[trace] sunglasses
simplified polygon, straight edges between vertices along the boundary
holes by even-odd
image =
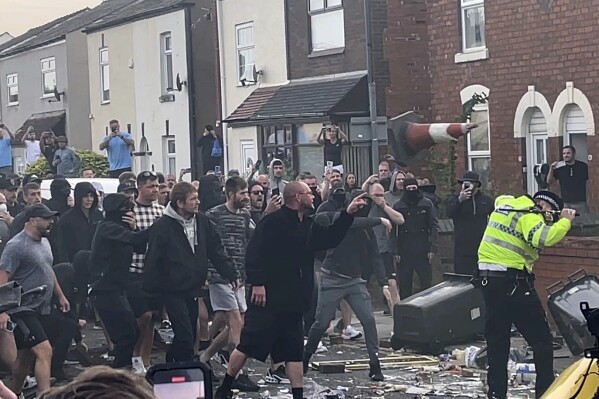
[[[157,177],[157,174],[155,172],[151,171],[145,171],[140,173],[140,176],[144,178],[155,177]]]

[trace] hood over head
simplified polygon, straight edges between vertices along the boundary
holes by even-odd
[[[74,189],[74,199],[75,207],[80,207],[81,203],[83,197],[90,193],[93,194],[94,200],[91,210],[93,210],[97,208],[99,201],[97,191],[93,184],[86,182],[77,183]]]
[[[52,198],[64,198],[68,197],[71,193],[71,185],[66,179],[62,178],[55,178],[50,185],[50,190]]]
[[[114,194],[110,194],[105,197],[103,203],[103,208],[106,215],[106,219],[112,220],[120,222],[123,214],[122,209],[126,207],[132,209],[134,205],[129,199],[126,195],[118,193]]]
[[[391,178],[389,189],[390,192],[395,194],[399,194],[401,190],[398,190],[395,182],[398,174],[403,174],[405,177],[405,173],[404,172],[400,170],[397,170],[392,173]]]
[[[273,158],[270,163],[268,173],[269,171],[269,180],[273,181],[279,178],[275,178],[273,171],[273,167],[275,163],[279,163],[284,166],[284,164],[282,160],[277,158]]]

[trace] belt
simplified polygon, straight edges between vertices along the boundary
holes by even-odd
[[[534,277],[534,275],[520,270],[513,269],[506,271],[484,270],[478,271],[480,277],[493,278],[497,278],[512,279],[514,278],[518,280],[524,280],[529,279]]]

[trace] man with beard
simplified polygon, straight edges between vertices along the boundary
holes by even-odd
[[[10,216],[14,218],[23,210],[24,206],[18,202],[18,194],[19,185],[16,178],[0,178],[0,193],[4,195],[6,199],[7,207],[8,212]],[[4,214],[3,219],[9,223],[13,221]]]
[[[179,182],[171,190],[171,200],[165,209],[164,216],[157,220],[150,230],[148,249],[145,260],[144,271],[144,289],[149,295],[158,296],[163,300],[171,322],[174,334],[172,346],[166,355],[168,361],[189,361],[193,359],[196,327],[198,316],[198,306],[196,298],[206,279],[209,259],[216,271],[229,283],[237,289],[237,276],[232,262],[225,252],[222,242],[212,223],[204,214],[199,212],[199,202],[197,190],[189,182]]]
[[[15,314],[13,318],[17,325],[14,335],[18,352],[12,375],[12,389],[17,393],[21,392],[25,378],[34,364],[34,372],[38,385],[39,394],[50,388],[50,376],[51,370],[52,348],[46,335],[44,325],[51,310],[52,295],[54,294],[63,312],[70,311],[70,305],[57,282],[56,277],[52,269],[52,252],[47,238],[54,222],[55,213],[42,204],[35,204],[26,209],[26,221],[24,230],[8,242],[0,260],[0,286],[10,281],[15,281],[26,291],[43,286],[48,287],[43,295],[38,295],[30,299],[22,305],[34,311]]]
[[[219,351],[219,362],[225,367],[227,366],[230,352],[238,345],[245,313],[247,308],[244,283],[246,279],[245,272],[245,252],[250,236],[250,214],[246,209],[249,199],[247,183],[239,177],[230,177],[225,183],[225,193],[228,201],[211,209],[205,214],[213,224],[223,243],[225,250],[233,262],[238,279],[238,289],[231,288],[229,281],[221,276],[212,265],[209,266],[208,273],[209,290],[212,307],[216,315],[214,323],[218,325],[220,319],[225,318],[226,327],[213,341],[200,357],[201,361],[208,363],[211,357]],[[242,391],[258,391],[260,387],[251,380],[243,373],[236,380],[232,388]],[[226,347],[224,351],[219,350]]]
[[[135,216],[132,211],[133,205],[124,194],[108,194],[102,203],[106,214],[105,220],[99,224],[92,245],[90,260],[90,271],[89,280],[91,284],[91,299],[115,347],[114,367],[128,367],[132,365],[132,357],[138,334],[136,319],[125,292],[128,287],[130,276],[130,269],[134,252],[142,253],[146,250],[148,231],[137,231]]]
[[[366,204],[362,195],[355,198],[345,211],[328,227],[319,226],[307,215],[313,211],[313,197],[310,189],[304,182],[290,182],[284,189],[284,207],[261,220],[246,250],[246,264],[247,282],[252,286],[251,299],[238,347],[231,355],[227,371],[222,384],[214,394],[217,399],[232,397],[231,385],[249,357],[265,362],[270,353],[273,363],[286,362],[286,371],[291,383],[293,399],[303,399],[303,313],[309,309],[314,285],[314,252],[334,247],[342,241],[353,221],[353,214]]]
[[[318,303],[315,320],[310,329],[308,339],[304,351],[304,373],[308,372],[308,364],[331,321],[335,318],[336,309],[342,299],[346,300],[354,311],[364,329],[366,344],[370,362],[369,377],[374,381],[384,381],[378,357],[378,339],[375,320],[373,315],[371,298],[366,286],[366,282],[361,276],[366,273],[365,266],[373,262],[373,268],[381,286],[387,287],[386,278],[383,262],[378,250],[376,238],[371,227],[362,228],[356,226],[362,218],[367,218],[370,211],[370,206],[365,206],[353,215],[356,219],[352,227],[338,246],[328,250],[321,268],[322,275],[318,287]],[[335,216],[335,212],[321,212],[322,206],[316,217],[315,222],[325,226],[330,224]],[[351,200],[364,194],[363,190],[354,190],[351,195]],[[392,226],[387,219],[385,225],[389,232]],[[377,222],[382,223],[383,219],[379,218]]]
[[[434,205],[420,192],[417,180],[413,178],[408,178],[403,181],[404,191],[402,198],[393,205],[393,209],[401,213],[406,222],[398,227],[397,248],[397,253],[400,258],[398,271],[400,298],[403,299],[411,296],[413,292],[412,288],[413,272],[417,273],[419,278],[421,291],[432,286],[432,269],[430,263],[437,247],[438,225]]]
[[[74,207],[61,216],[57,224],[57,238],[61,248],[61,257],[69,263],[73,263],[75,255],[82,250],[91,250],[92,241],[97,225],[102,219],[102,214],[97,210],[98,204],[98,196],[95,188],[90,182],[80,182],[75,186],[74,193],[75,200]]]
[[[320,193],[318,186],[318,182],[317,177],[313,175],[309,173],[304,173],[300,175],[298,180],[306,183],[311,190],[314,197],[314,208],[317,209],[323,203],[323,199]]]
[[[288,183],[286,180],[283,180],[284,169],[284,165],[281,159],[275,158],[270,162],[269,169],[269,186],[268,186],[270,193],[281,195],[283,194],[285,187]],[[271,201],[268,197],[266,201]]]
[[[273,197],[266,207],[264,209],[265,194],[268,190],[264,188],[262,184],[257,181],[253,181],[248,185],[248,190],[250,197],[250,214],[253,222],[256,226],[260,219],[264,216],[277,210],[282,206],[280,196]]]

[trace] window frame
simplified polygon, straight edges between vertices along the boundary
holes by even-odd
[[[485,11],[485,0],[460,0],[460,19],[461,43],[462,53],[470,53],[474,52],[481,51],[487,48],[486,43],[486,39],[485,30],[483,30],[484,42],[482,46],[467,48],[466,41],[466,35],[465,12],[466,10],[476,8],[482,6],[483,10],[483,16]],[[486,29],[486,23],[485,26]]]
[[[169,32],[163,32],[160,36],[161,62],[161,82],[162,94],[165,95],[172,94],[175,89],[174,68],[173,64],[174,58],[172,32],[168,31]],[[169,59],[170,57],[170,75],[168,69]],[[167,48],[167,38],[170,45],[170,48]]]
[[[41,78],[42,94],[42,98],[54,97],[54,88],[57,87],[56,64],[56,59],[53,55],[52,57],[47,57],[40,60],[41,73],[42,79]],[[49,73],[54,73],[54,81],[55,85],[52,89],[52,92],[46,92],[45,82],[45,78],[46,74],[51,74]],[[44,68],[44,63],[46,62],[50,63],[48,68]],[[50,65],[53,63],[53,67]]]
[[[7,93],[7,107],[10,106],[15,106],[19,105],[18,81],[18,73],[12,73],[6,75]],[[16,95],[17,97],[17,101],[12,101],[11,103],[10,97],[11,99],[11,94],[10,92],[12,88],[13,88],[16,87],[17,91]],[[12,77],[14,80],[14,82],[9,82]]]
[[[486,112],[487,116],[487,136],[489,145],[488,146],[488,150],[471,150],[471,134],[466,135],[466,144],[467,164],[468,170],[473,170],[473,159],[489,159],[489,163],[491,160],[491,143],[490,120],[489,109],[488,104],[478,104],[473,107],[473,112]],[[491,187],[482,187],[485,189],[489,189]]]
[[[236,73],[238,84],[238,86],[243,86],[241,80],[245,77],[240,75],[240,52],[242,51],[251,50],[253,55],[254,62],[253,65],[254,68],[256,64],[255,49],[255,38],[254,21],[242,23],[235,26],[235,41],[236,63]],[[239,30],[251,28],[252,36],[252,40],[251,45],[240,45],[239,40]],[[246,80],[245,86],[250,85],[256,84],[256,82]]]
[[[338,0],[340,4],[336,4],[329,6],[329,1],[338,1],[336,0],[322,0],[323,4],[323,8],[312,9],[310,4],[311,0],[307,0],[307,6],[309,19],[310,53],[319,53],[345,49],[346,45],[345,37],[344,10],[344,4],[343,0]],[[343,29],[343,46],[330,47],[321,49],[315,49],[314,47],[312,30],[313,24],[313,17],[321,15],[328,13],[336,12],[338,11],[342,11]]]
[[[110,55],[109,51],[107,47],[104,47],[99,50],[100,81],[100,90],[101,104],[106,104],[110,103]],[[107,59],[105,63],[102,59],[102,55],[104,52],[107,54]],[[108,71],[108,79],[106,79],[105,72],[105,66]],[[106,99],[105,95],[106,91],[108,94]]]
[[[170,174],[177,175],[177,164],[176,149],[177,145],[176,140],[174,136],[165,136],[163,142],[163,153],[164,163],[163,168],[167,175]],[[174,166],[174,170],[171,172],[169,168],[171,159],[174,160],[175,165]],[[173,143],[175,152],[170,153],[169,149],[169,145],[171,142]]]

